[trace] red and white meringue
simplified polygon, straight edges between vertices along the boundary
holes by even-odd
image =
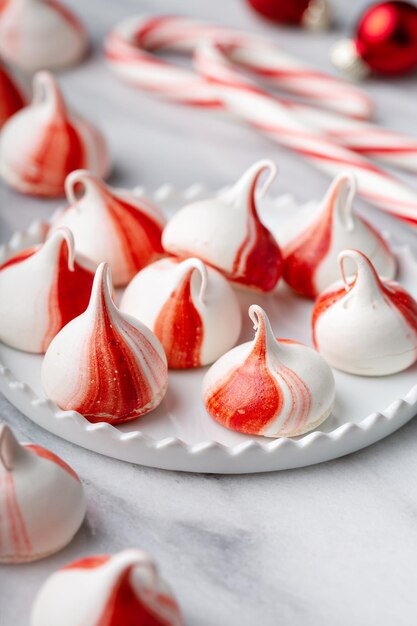
[[[354,250],[347,250],[340,253],[339,258],[342,280],[328,288],[317,300],[313,312],[313,334],[315,346],[329,363],[337,369],[354,374],[376,376],[391,374],[405,369],[413,364],[417,359],[417,301],[398,283],[381,279],[371,261],[361,252]],[[347,261],[356,267],[355,277],[347,277],[345,266]]]
[[[106,143],[100,132],[91,124],[68,110],[61,92],[53,76],[47,72],[39,72],[33,79],[33,98],[31,103],[11,117],[3,126],[0,138],[0,175],[11,187],[23,193],[41,196],[63,196],[65,179],[70,172],[79,168],[87,168],[101,176],[105,176],[109,170],[109,158]]]
[[[0,129],[6,121],[19,110],[23,107],[25,103],[22,94],[10,75],[0,63]]]
[[[111,268],[114,284],[118,286],[126,285],[137,272],[163,255],[161,239],[165,219],[157,207],[144,197],[139,197],[128,191],[113,189],[106,185],[97,177],[88,171],[80,170],[71,173],[67,178],[65,188],[69,206],[60,211],[54,221],[54,225],[66,225],[73,231],[76,244],[76,249],[98,263],[104,261],[108,262]],[[83,196],[78,195],[83,188]]]
[[[266,313],[257,305],[251,305],[248,312],[256,331],[254,340],[237,346],[220,358],[208,371],[203,381],[203,400],[209,414],[223,426],[246,434],[270,437],[292,437],[308,432],[322,423],[332,411],[335,397],[335,383],[331,369],[318,352],[300,343],[284,339],[275,339]]]
[[[86,53],[88,46],[88,37],[85,29],[76,16],[67,8],[62,5],[56,0],[2,0],[0,10],[0,54],[5,60],[23,70],[31,73],[45,69],[57,69],[77,63]]]
[[[111,556],[105,555],[91,556],[72,563],[52,574],[46,581],[36,597],[31,616],[31,626],[109,626],[182,626],[183,622],[179,607],[169,587],[160,576],[154,562],[145,552],[135,549],[128,549]]]
[[[44,353],[51,341],[62,327],[85,310],[88,304],[94,277],[95,265],[85,258],[74,253],[74,242],[71,232],[64,227],[52,232],[43,245],[26,249],[11,258],[0,266],[0,340],[14,348],[29,352]]]
[[[184,207],[168,222],[163,234],[163,245],[168,252],[182,258],[191,256],[197,257],[219,270],[236,285],[264,292],[272,291],[282,275],[282,261],[280,249],[275,239],[259,218],[257,210],[255,192],[259,178],[265,170],[269,170],[269,176],[260,193],[264,193],[276,175],[275,165],[271,161],[263,160],[251,166],[234,186],[217,197],[193,203]]]
[[[338,254],[347,247],[362,250],[372,261],[380,273],[389,279],[396,275],[396,260],[388,245],[376,229],[354,212],[352,205],[356,190],[356,179],[349,173],[338,176],[332,183],[323,201],[309,217],[304,215],[302,220],[299,215],[283,224],[275,234],[280,244],[284,260],[283,278],[297,293],[313,299],[338,278]]]
[[[75,410],[92,422],[105,422],[117,424],[134,419],[149,412],[160,404],[167,388],[168,380],[166,356],[160,342],[148,328],[139,321],[120,312],[112,300],[110,270],[108,264],[102,263],[96,271],[90,302],[86,311],[63,328],[49,345],[42,366],[42,383],[47,396],[63,410]]]
[[[241,312],[237,298],[231,286],[221,274],[198,259],[192,258],[180,262],[177,258],[169,257],[154,263],[138,273],[128,286],[121,300],[120,309],[140,320],[152,330],[161,342],[167,356],[168,364],[170,368],[188,368],[204,366],[214,361],[236,344],[241,328]]]
[[[81,525],[86,513],[86,502],[83,487],[77,475],[64,461],[48,450],[33,444],[22,444],[17,441],[9,427],[4,423],[0,428],[0,509],[1,513],[0,536],[0,563],[16,563],[38,560],[63,549],[72,539]]]

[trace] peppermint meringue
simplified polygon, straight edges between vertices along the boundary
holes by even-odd
[[[64,225],[69,227],[74,234],[77,250],[99,263],[106,260],[111,267],[114,284],[118,286],[126,285],[137,272],[160,257],[164,253],[161,241],[162,230],[165,224],[165,219],[159,209],[145,198],[136,196],[132,192],[112,189],[91,173],[82,169],[71,173],[66,179],[65,188],[69,206],[60,211],[54,220],[54,225]],[[78,195],[83,188],[83,197],[75,195],[75,188]]]
[[[223,426],[246,434],[270,437],[292,437],[308,432],[322,423],[332,411],[335,397],[335,384],[332,371],[323,358],[314,350],[300,343],[284,339],[276,339],[273,334],[268,317],[262,308],[252,304],[248,311],[256,331],[254,340],[240,345],[223,355],[208,371],[203,381],[203,400],[209,414]]]
[[[91,422],[105,422],[117,424],[134,419],[147,413],[159,405],[166,391],[168,380],[166,357],[162,346],[150,330],[139,321],[120,312],[113,302],[111,296],[111,280],[109,265],[103,262],[96,272],[89,305],[85,313],[74,319],[61,330],[51,343],[46,353],[41,370],[43,387],[48,397],[64,410],[75,410]]]
[[[255,192],[259,178],[265,170],[269,170],[269,176],[260,193],[264,193],[276,175],[276,167],[271,161],[263,160],[251,166],[234,186],[217,197],[193,203],[182,208],[168,223],[163,234],[163,246],[170,253],[182,258],[195,256],[219,270],[236,285],[264,292],[268,292],[273,290],[282,274],[282,258],[278,244],[272,235],[259,219],[256,203]]]
[[[74,253],[74,242],[71,232],[64,227],[51,233],[46,242],[42,245],[26,249],[11,258],[0,266],[0,340],[12,347],[28,352],[41,353],[45,352],[53,337],[71,320],[85,310],[88,304],[94,277],[95,265],[83,257]]]
[[[0,18],[0,55],[7,61],[24,71],[32,73],[44,69],[57,69],[75,64],[86,54],[88,46],[88,39],[86,31],[78,19],[70,10],[54,0],[3,0],[1,5]]]
[[[76,473],[61,459],[48,450],[33,444],[22,444],[17,441],[7,424],[1,424],[0,429],[0,507],[2,522],[0,526],[0,563],[16,563],[38,560],[63,549],[72,539],[81,525],[86,513],[86,501],[82,485]]]
[[[6,121],[20,109],[24,106],[24,99],[19,89],[14,82],[12,78],[2,65],[0,63],[0,129]]]
[[[121,300],[120,309],[143,322],[152,330],[161,342],[167,356],[168,366],[172,368],[188,368],[204,366],[211,363],[236,344],[241,328],[241,313],[237,297],[228,282],[221,274],[198,259],[191,258],[181,262],[177,258],[169,257],[154,263],[138,273],[128,286]]]
[[[361,252],[354,250],[347,250],[340,253],[339,258],[342,280],[328,288],[317,300],[313,312],[313,334],[315,346],[333,367],[349,373],[370,376],[379,376],[396,373],[412,365],[417,359],[417,302],[406,290],[397,283],[380,278],[370,260]],[[356,276],[349,279],[346,275],[346,260],[356,267]]]
[[[353,248],[361,250],[371,259],[380,273],[389,279],[396,275],[396,260],[388,245],[381,235],[367,222],[355,213],[352,206],[356,191],[356,180],[349,172],[337,177],[332,183],[322,203],[318,207],[318,211],[312,213],[308,221],[297,216],[280,226],[275,235],[280,243],[284,260],[283,278],[297,293],[310,298],[314,298],[332,283],[339,279],[337,259],[339,253],[346,248]]]
[[[128,549],[111,556],[105,555],[91,556],[72,563],[52,574],[46,581],[36,597],[31,616],[31,626],[119,626],[182,626],[183,622],[179,607],[168,585],[162,580],[152,559],[142,550]]]
[[[33,82],[33,98],[31,103],[11,117],[2,128],[0,139],[0,177],[13,188],[23,193],[41,196],[63,196],[65,179],[70,172],[78,168],[87,168],[103,176],[109,172],[109,159],[106,144],[102,135],[92,124],[69,112],[66,106],[61,92],[53,76],[47,72],[41,72],[35,75]]]

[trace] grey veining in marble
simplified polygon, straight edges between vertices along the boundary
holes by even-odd
[[[0,398],[0,414],[23,440],[35,441],[54,450],[74,467],[84,481],[89,499],[88,515],[82,529],[68,549],[46,560],[26,566],[0,567],[0,626],[28,626],[31,601],[42,582],[54,569],[80,556],[138,546],[152,552],[174,589],[184,611],[186,626],[392,626],[410,626],[416,622],[417,608],[417,424],[415,420],[386,440],[362,452],[324,465],[280,473],[237,477],[179,474],[134,466],[102,457],[70,444],[38,428]],[[320,197],[326,187],[326,178],[291,154],[250,130],[220,116],[160,103],[115,81],[100,56],[101,39],[114,21],[139,11],[185,14],[268,33],[286,49],[330,71],[329,45],[352,25],[363,1],[334,1],[340,30],[319,36],[292,30],[277,30],[254,19],[242,0],[141,0],[68,0],[82,15],[94,36],[95,52],[85,64],[60,76],[71,103],[87,115],[92,114],[108,136],[115,163],[114,184],[130,186],[142,184],[153,188],[166,181],[182,187],[201,180],[214,188],[234,180],[256,158],[271,157],[278,162],[280,175],[274,190],[295,193],[303,200]],[[370,80],[365,87],[378,104],[377,116],[381,123],[417,136],[416,111],[417,83],[414,77],[388,82]],[[2,242],[37,216],[48,215],[57,204],[20,197],[0,187],[0,226]],[[367,208],[368,215],[383,228],[392,228],[391,220]],[[397,227],[398,235],[411,241],[413,235]],[[417,187],[415,176],[406,178]]]

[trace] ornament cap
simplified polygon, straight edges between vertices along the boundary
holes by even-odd
[[[358,51],[356,43],[353,39],[342,39],[332,46],[330,54],[333,65],[354,80],[363,80],[370,72],[370,68],[362,59]]]
[[[327,30],[331,23],[331,11],[327,0],[310,0],[307,8],[304,12],[301,19],[301,25],[311,31],[320,31]]]

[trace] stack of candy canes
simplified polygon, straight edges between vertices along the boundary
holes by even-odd
[[[62,39],[30,37],[16,1],[9,0],[0,14],[0,53],[6,60],[35,73],[32,102],[28,106],[5,69],[0,76],[1,103],[0,176],[13,188],[23,193],[51,197],[66,194],[68,202],[45,227],[45,243],[19,252],[0,265],[0,340],[13,348],[43,355],[42,378],[45,393],[60,409],[77,411],[89,421],[116,425],[145,416],[161,403],[168,387],[168,369],[190,369],[210,365],[202,384],[202,401],[209,415],[223,426],[250,435],[295,437],[318,427],[332,412],[336,390],[331,366],[354,375],[376,376],[393,374],[410,366],[417,360],[417,302],[394,280],[397,268],[396,258],[382,235],[352,208],[357,186],[364,198],[411,225],[417,224],[417,194],[369,161],[368,157],[413,170],[417,167],[415,142],[362,121],[370,114],[370,102],[357,88],[306,67],[259,38],[178,18],[133,18],[118,25],[106,40],[106,55],[112,68],[125,80],[172,100],[207,108],[224,109],[296,151],[335,178],[322,202],[302,220],[298,214],[276,229],[266,227],[259,215],[259,200],[275,177],[275,164],[266,160],[253,164],[232,187],[215,196],[183,206],[169,221],[150,199],[103,183],[111,167],[105,140],[97,128],[69,109],[54,77],[46,70],[77,61],[87,49],[86,33],[76,18],[58,5],[29,0],[30,22],[46,28],[52,20]],[[112,556],[91,557],[72,564],[50,577],[39,593],[32,614],[32,626],[56,626],[149,624],[179,626],[182,622],[178,606],[148,555],[134,549]],[[8,512],[1,530],[0,562],[22,562],[42,558],[64,547],[79,529],[85,514],[85,495],[77,475],[61,459],[39,446],[18,443],[7,426],[0,429],[0,507]],[[257,294],[274,294],[283,281],[301,297],[315,300],[312,317],[313,349],[290,339],[277,339],[266,312],[256,303]],[[248,312],[255,329],[253,341],[237,345],[243,319],[237,294],[242,289],[252,292],[254,301]],[[194,54],[196,74],[161,61],[153,53],[161,48]],[[332,111],[271,95],[250,80],[248,74]],[[27,485],[36,478],[39,489],[35,499]],[[124,289],[117,307],[115,288]],[[259,190],[259,182],[265,171],[270,175]]]

